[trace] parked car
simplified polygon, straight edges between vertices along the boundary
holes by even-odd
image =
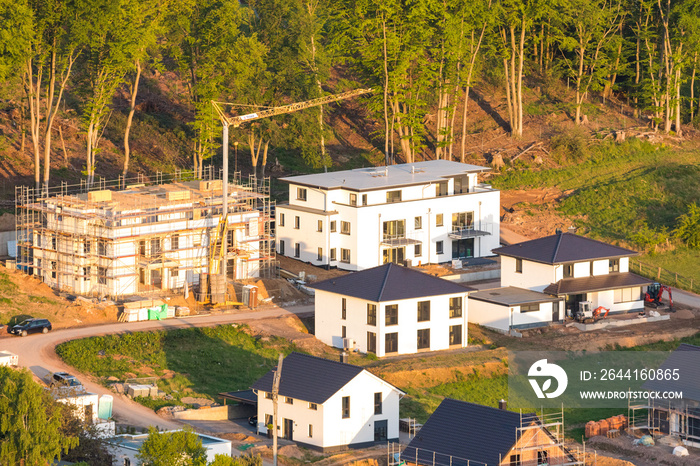
[[[53,388],[56,387],[71,387],[82,386],[82,384],[76,377],[65,372],[58,372],[51,374],[47,377],[49,386]]]
[[[257,415],[253,415],[248,418],[248,421],[249,425],[256,427],[257,427],[258,419]]]
[[[8,333],[22,336],[26,336],[31,333],[47,333],[52,330],[52,326],[48,319],[34,318],[30,318],[12,327],[8,328]]]

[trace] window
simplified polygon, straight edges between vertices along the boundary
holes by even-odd
[[[317,223],[317,232],[322,232],[323,230],[323,220],[318,220]]]
[[[342,419],[346,419],[350,417],[350,397],[348,396],[344,396],[346,397],[342,397]]]
[[[341,222],[341,234],[350,235],[351,233],[351,227],[350,222],[342,221]]]
[[[363,194],[362,197],[362,205],[365,206],[368,204],[368,199],[367,194]]]
[[[331,221],[330,224],[330,231],[332,232],[336,232],[336,221]]]
[[[347,333],[346,326],[342,326],[341,331],[341,338],[345,339],[346,337],[347,339]]]
[[[436,184],[436,196],[440,197],[441,196],[446,196],[448,193],[448,182],[441,182]]]
[[[565,264],[563,267],[563,277],[565,278],[569,278],[573,277],[573,273],[574,265],[572,264]]]
[[[515,268],[515,272],[518,273],[522,273],[522,259],[516,258]]]
[[[620,259],[609,259],[609,273],[618,272],[620,271]]]
[[[462,325],[449,326],[449,345],[462,345]]]
[[[378,393],[374,393],[374,413],[375,415],[382,414],[382,401],[383,397],[381,392],[376,392]]]
[[[449,317],[452,318],[462,317],[462,297],[452,297],[449,301]]]
[[[294,257],[299,258],[300,256],[300,243],[295,243],[295,246]]]
[[[57,250],[57,238],[55,237],[51,237],[51,249],[56,250]]]
[[[346,308],[347,310],[346,302],[346,298],[342,298],[341,305],[341,318],[342,320],[346,320]]]
[[[273,394],[270,392],[266,392],[265,394],[265,398],[267,399],[271,399],[273,398]]]
[[[299,229],[300,227],[300,218],[299,216],[295,216],[294,223],[294,229]]]
[[[467,228],[473,228],[473,212],[462,212],[460,213],[452,213],[452,229],[457,230]]]
[[[156,238],[151,240],[151,245],[150,243],[151,251],[151,256],[153,256],[161,253],[161,245],[160,238]],[[106,251],[104,254],[98,252],[99,255],[106,255]],[[100,243],[98,243],[98,251],[100,248]]]
[[[170,276],[173,278],[178,278],[179,276],[179,269],[175,268],[171,268],[170,272]]]
[[[618,289],[614,290],[614,302],[617,303],[637,301],[642,299],[641,294],[641,287],[635,287],[631,288],[626,288]]]
[[[594,261],[590,261],[590,276],[594,276]]]
[[[372,332],[367,332],[367,352],[376,353],[376,333]]]
[[[279,243],[279,253],[282,255],[286,254],[285,253],[285,244],[284,240],[280,240]]]
[[[534,304],[524,304],[520,306],[520,312],[522,313],[531,312],[535,312],[540,310],[540,306],[539,302]]]
[[[273,416],[270,414],[265,414],[265,426],[268,427],[272,427],[273,423]]]
[[[521,456],[518,454],[511,454],[509,458],[509,466],[521,466]]]
[[[350,263],[351,258],[350,251],[349,249],[345,249],[341,248],[341,262],[348,263]]]
[[[388,191],[386,194],[387,203],[401,202],[402,198],[401,191],[399,190],[395,190],[397,191]]]
[[[297,187],[297,200],[306,201],[307,199],[307,190],[308,189],[304,188]]]
[[[317,409],[317,404],[315,403],[308,403],[308,405],[309,409],[313,410],[317,410],[318,408]]]
[[[417,307],[417,318],[418,322],[430,321],[430,301],[421,301],[423,302],[418,302]]]
[[[102,256],[106,256],[107,254],[107,246],[105,241],[103,240],[98,240],[97,247],[98,245],[98,255]],[[152,243],[151,247],[153,252],[153,242],[157,245],[156,249],[156,253],[161,251],[160,250],[160,239],[156,239],[151,241]]]
[[[398,352],[398,333],[386,333],[385,336],[385,353],[393,353]]]
[[[389,221],[383,222],[383,239],[388,239],[405,238],[405,220],[395,220],[393,221]]]
[[[84,244],[83,252],[84,254],[88,254],[91,253],[91,242],[86,240]]]
[[[417,332],[417,349],[430,349],[430,329],[419,329]]]
[[[414,218],[414,229],[418,230],[421,229],[422,229],[422,217],[418,216]]]
[[[436,214],[436,227],[440,227],[443,226],[443,214]]]
[[[417,257],[421,257],[422,253],[422,244],[415,244],[414,247],[414,256]]]
[[[547,465],[549,464],[548,457],[548,453],[546,450],[542,450],[537,452],[537,465]]]
[[[282,227],[285,225],[285,215],[284,213],[280,213],[279,216],[279,226]]]
[[[367,325],[377,326],[376,325],[377,312],[377,308],[376,304],[372,304],[368,303],[367,306]]]
[[[98,267],[98,284],[105,285],[107,284],[107,269],[104,267]]]
[[[317,253],[317,259],[318,261],[322,261],[323,259],[323,252],[322,248],[319,247]]]
[[[385,325],[398,325],[398,307],[397,303],[392,305],[385,305]]]
[[[54,279],[56,278],[57,274],[56,270],[57,266],[57,262],[53,261],[51,263],[51,278]]]
[[[289,397],[285,397],[285,403],[287,404],[291,404],[289,405],[293,404],[293,398]]]
[[[349,204],[352,206],[357,206],[357,194],[353,193],[350,193],[349,196]]]
[[[85,282],[86,281],[90,281],[91,269],[91,267],[87,266],[89,267],[84,267],[82,268]]]
[[[330,261],[335,261],[337,260],[336,255],[336,248],[332,248],[329,250],[330,254]]]
[[[308,427],[308,437],[311,438],[313,437],[313,425],[309,424]]]
[[[443,254],[443,241],[437,241],[436,244],[436,254]]]

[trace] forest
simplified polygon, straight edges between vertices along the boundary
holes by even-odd
[[[175,102],[187,115],[185,138],[190,166],[198,174],[221,146],[221,129],[211,101],[234,103],[222,105],[232,116],[358,88],[372,88],[374,92],[359,98],[372,124],[372,139],[387,163],[437,158],[465,161],[470,91],[481,82],[494,83],[503,90],[507,103],[503,120],[512,139],[523,137],[524,93],[530,87],[553,81],[565,82],[572,92],[560,98],[560,107],[575,124],[587,124],[587,103],[592,97],[622,101],[653,128],[667,134],[682,135],[683,126],[698,123],[695,83],[700,47],[700,1],[692,0],[369,0],[87,0],[0,0],[0,97],[18,102],[21,150],[32,154],[35,187],[48,187],[58,114],[72,113],[77,121],[84,150],[84,176],[92,184],[101,152],[100,144],[110,121],[117,94],[129,103],[120,129],[122,174],[129,175],[131,130],[144,74],[169,72],[176,76],[184,98]],[[270,145],[296,152],[311,168],[329,167],[331,162],[325,146],[328,135],[327,105],[263,120],[234,130],[250,155],[253,169],[264,169]]]

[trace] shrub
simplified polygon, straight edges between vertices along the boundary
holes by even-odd
[[[695,249],[700,249],[700,207],[695,203],[688,206],[688,213],[681,215],[678,219],[678,223],[674,233],[675,236],[685,242],[688,247]]]

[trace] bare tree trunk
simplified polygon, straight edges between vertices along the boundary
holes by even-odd
[[[523,70],[524,60],[525,29],[525,20],[523,17],[521,24],[521,30],[519,48],[519,56],[517,82],[517,131],[516,135],[518,138],[522,137],[523,131],[523,116],[522,93]]]
[[[586,51],[585,47],[579,47],[578,51],[579,59],[579,63],[577,75],[576,80],[576,93],[575,98],[576,102],[575,121],[576,126],[581,124],[581,109],[583,98],[582,90],[581,87],[584,69],[584,60]]]
[[[604,89],[603,96],[603,100],[611,97],[612,95],[618,72],[620,60],[622,53],[622,46],[623,42],[622,33],[624,23],[622,19],[619,24],[618,28],[620,35],[620,40],[616,54],[615,63],[613,69],[612,74]]]
[[[264,144],[263,150],[263,154],[261,172],[261,178],[265,178],[265,169],[267,162],[269,144],[269,140],[266,140]]]
[[[32,140],[34,155],[34,168],[35,188],[38,192],[40,188],[40,164],[41,160],[40,149],[40,125],[41,117],[40,96],[42,84],[43,70],[43,65],[39,64],[37,68],[36,79],[36,84],[34,81],[33,63],[31,58],[28,58],[25,63],[25,78],[24,83],[30,117],[30,129]]]
[[[382,20],[383,46],[384,84],[383,94],[384,102],[384,112],[385,134],[385,164],[390,165],[389,152],[389,136],[390,138],[389,129],[388,106],[389,85],[388,62],[386,27],[386,19],[384,16]]]
[[[682,136],[681,117],[681,69],[678,65],[676,69],[675,84],[676,95],[675,110],[675,124],[676,134],[680,137]]]
[[[68,165],[68,156],[63,136],[62,131],[62,126],[58,124],[58,129],[61,143],[64,157],[64,163],[67,168]]]
[[[695,102],[694,91],[696,74],[698,54],[697,51],[694,55],[693,66],[690,89],[690,120],[692,125],[694,117],[694,100]]]
[[[130,158],[130,148],[129,137],[135,111],[135,103],[142,71],[142,67],[139,59],[137,59],[135,63],[136,67],[136,74],[133,83],[130,83],[130,107],[126,122],[124,134],[124,155],[123,176],[125,180],[127,176]]]
[[[635,68],[635,92],[633,102],[634,100],[634,111],[633,115],[635,119],[639,117],[639,85],[641,78],[641,39],[639,35],[637,35],[636,45]],[[640,23],[638,22],[638,28]]]
[[[668,24],[670,12],[670,0],[667,0],[667,8],[665,13],[662,4],[662,0],[657,0],[664,30],[663,46],[663,55],[665,70],[665,87],[664,91],[665,103],[664,126],[664,132],[668,134],[671,130],[671,85],[672,75],[671,56],[672,52],[670,38],[669,28]]]

